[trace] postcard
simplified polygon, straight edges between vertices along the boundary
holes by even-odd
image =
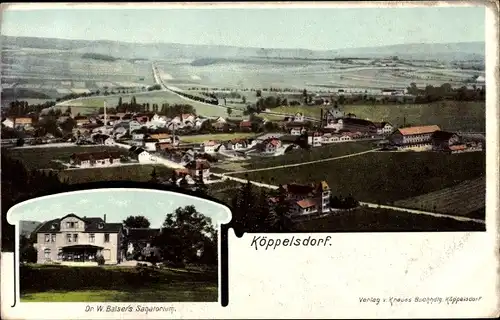
[[[2,191],[1,310],[3,319],[120,319],[347,318],[483,318],[500,316],[498,217],[499,205],[498,6],[490,2],[393,2],[139,3],[102,4],[16,3],[1,5],[1,181]]]

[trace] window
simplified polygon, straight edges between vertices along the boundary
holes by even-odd
[[[75,222],[66,222],[66,227],[69,228],[75,228]]]
[[[50,242],[50,234],[45,234],[45,242]]]
[[[45,259],[50,259],[51,250],[47,248],[47,249],[44,250],[44,255]]]
[[[95,241],[95,234],[89,234],[89,242],[94,243]]]
[[[103,229],[104,226],[103,223],[99,223],[98,227],[99,229]]]
[[[104,242],[109,242],[109,235],[110,237],[109,233],[106,233],[104,236]]]
[[[56,240],[56,234],[51,234],[51,242],[54,242],[55,244]]]
[[[70,234],[66,234],[66,242],[71,243],[72,241],[72,235]]]
[[[78,234],[73,234],[73,242],[77,243],[78,241]]]

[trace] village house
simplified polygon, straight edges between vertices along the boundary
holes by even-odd
[[[104,218],[96,217],[81,217],[72,213],[60,218],[44,222],[36,232],[37,263],[42,264],[59,263],[63,265],[97,265],[97,258],[101,255],[104,259],[105,264],[116,264],[122,261],[121,250],[121,244],[123,236],[123,227],[121,223],[107,223],[105,213]]]
[[[247,149],[249,145],[248,141],[244,139],[232,139],[234,140],[227,141],[224,145],[225,149],[228,150],[238,150]]]
[[[217,151],[215,151],[218,146],[218,144],[214,141],[212,140],[204,142],[201,146],[201,151],[207,153],[214,153]]]
[[[325,127],[330,128],[337,130],[337,132],[342,131],[346,131],[357,132],[357,131],[370,134],[374,134],[377,132],[377,128],[374,123],[368,120],[361,119],[355,118],[337,118],[339,119],[334,119],[329,122]]]
[[[327,112],[323,114],[323,109],[321,109],[321,119],[322,117],[324,123],[327,124],[337,119],[342,118],[345,116],[344,112],[337,106],[335,104],[335,106],[326,111]]]
[[[115,141],[112,137],[108,137],[108,138],[104,140],[104,145],[111,146],[115,145]]]
[[[109,151],[103,151],[99,152],[93,152],[77,153],[73,153],[70,157],[70,165],[77,166],[82,168],[99,167],[103,167],[108,166],[114,163],[120,163],[121,156],[121,152]]]
[[[241,131],[245,131],[248,132],[252,131],[252,125],[251,121],[247,120],[244,120],[240,122],[239,127]]]
[[[157,151],[165,151],[174,149],[174,147],[170,141],[166,142],[158,142],[156,145]]]
[[[216,123],[227,123],[225,119],[222,117],[218,117],[213,121]]]
[[[312,134],[308,135],[308,143],[310,146],[317,147],[321,146],[322,142],[322,135],[324,135],[320,132],[313,132]]]
[[[301,127],[295,127],[290,130],[290,134],[295,136],[299,136],[305,133],[306,133],[307,130],[305,128]]]
[[[129,157],[134,160],[138,161],[140,163],[150,163],[152,160],[151,154],[142,148],[137,146],[133,146],[128,150],[129,154]]]
[[[195,119],[195,115],[191,114],[182,114],[181,116],[181,120],[186,126],[189,122],[192,126],[194,123]]]
[[[322,139],[321,142],[323,144],[336,143],[340,141],[340,137],[342,136],[336,134],[326,133],[320,138]]]
[[[210,164],[207,160],[203,159],[196,159],[191,161],[186,165],[185,166],[189,171],[189,175],[194,178],[199,177],[201,172],[202,178],[204,181],[209,178],[210,174]]]
[[[138,130],[142,128],[142,124],[137,121],[133,120],[128,122],[129,126],[129,127],[130,132],[132,132],[136,130]]]
[[[201,118],[200,117],[196,118],[196,119],[194,123],[194,127],[198,130],[201,128],[204,122],[208,121],[209,120],[205,118]]]
[[[146,151],[156,151],[157,149],[156,145],[160,142],[159,141],[158,139],[149,138],[145,138],[143,141],[143,146]]]
[[[146,135],[142,132],[137,132],[137,130],[133,132],[132,133],[132,139],[135,140],[140,141],[144,140],[145,136]]]
[[[173,121],[176,119],[174,118],[173,120],[168,123],[167,122],[166,128],[172,132],[179,129],[183,127],[183,124],[181,122]]]
[[[29,117],[8,117],[2,121],[2,124],[7,127],[15,129],[27,129],[33,126],[33,119]]]
[[[376,131],[377,135],[387,135],[391,134],[394,130],[394,128],[390,123],[386,122],[374,122],[377,132]]]
[[[89,120],[89,118],[85,116],[77,116],[75,117],[74,118],[75,122],[77,127],[79,127],[92,123]]]
[[[391,144],[400,150],[428,151],[432,149],[432,134],[437,131],[441,131],[438,125],[429,125],[427,126],[419,126],[404,128],[400,128],[393,132],[388,138]]]
[[[155,229],[153,228],[132,228],[124,227],[124,235],[126,236],[127,244],[126,253],[126,257],[129,257],[133,259],[136,254],[141,253],[144,248],[150,248],[155,238],[160,234],[161,230],[160,228]]]
[[[271,138],[264,141],[260,144],[258,146],[258,150],[263,153],[266,154],[272,154],[276,152],[278,148],[280,148],[282,145],[281,141],[278,139]]]
[[[303,114],[299,112],[294,115],[293,120],[295,122],[304,122],[305,118]]]
[[[291,209],[290,213],[291,217],[298,217],[325,213],[330,212],[330,199],[331,191],[326,181],[322,181],[311,185],[293,184],[295,183],[284,185],[281,187],[285,193],[286,197],[285,199],[291,204]],[[274,198],[271,198],[271,203],[276,203],[278,199]]]
[[[151,133],[153,134],[149,134],[149,138],[153,139],[157,139],[159,143],[167,142],[171,142],[171,136],[167,133]]]

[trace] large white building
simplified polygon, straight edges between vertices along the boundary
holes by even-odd
[[[389,140],[392,145],[396,147],[400,150],[408,150],[421,151],[432,150],[432,136],[435,131],[440,131],[440,127],[436,125],[430,125],[426,126],[420,126],[404,128],[400,128],[395,131],[389,136]]]

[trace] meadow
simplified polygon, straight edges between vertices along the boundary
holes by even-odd
[[[379,104],[373,105],[345,105],[342,108],[345,113],[353,113],[359,118],[375,121],[386,121],[395,126],[402,126],[404,123],[412,125],[422,125],[435,124],[440,126],[442,130],[462,131],[485,132],[486,120],[485,121],[486,108],[484,102],[472,102],[444,101],[427,104],[403,104],[383,105]],[[272,111],[283,113],[295,113],[299,112],[311,117],[320,118],[322,107],[326,113],[327,107],[309,106],[282,107],[273,109]]]
[[[476,218],[477,214],[486,207],[486,179],[484,176],[477,179],[465,181],[455,186],[415,197],[394,202],[396,206],[440,213],[444,213],[472,217]],[[484,212],[482,212],[480,219],[484,219]]]
[[[334,194],[344,196],[351,194],[360,201],[386,204],[453,186],[463,181],[477,178],[485,175],[486,170],[485,163],[485,152],[477,152],[451,155],[447,154],[428,152],[374,152],[366,154],[312,165],[245,173],[246,174],[235,174],[234,177],[245,178],[259,182],[274,184],[299,183],[309,183],[326,179]]]
[[[21,267],[20,278],[21,302],[28,302],[178,302],[216,302],[218,299],[217,270],[200,271],[180,269],[142,269],[131,267],[108,266],[92,267],[74,267],[51,265],[26,265]]]
[[[73,153],[96,152],[105,151],[114,151],[126,155],[127,151],[121,148],[116,147],[104,146],[98,145],[100,146],[84,146],[64,147],[56,148],[58,147],[36,148],[18,148],[1,150],[14,159],[20,160],[24,164],[27,169],[59,169],[64,167],[52,160],[58,160],[69,163],[70,157]]]
[[[104,106],[104,101],[106,101],[108,107],[114,107],[118,105],[119,99],[121,96],[123,102],[130,103],[132,97],[135,96],[137,104],[149,103],[150,105],[157,104],[161,107],[162,104],[167,103],[171,105],[178,104],[188,104],[194,107],[198,115],[207,116],[219,116],[226,117],[229,115],[226,107],[204,104],[188,99],[183,98],[169,91],[152,91],[150,92],[143,92],[132,94],[125,94],[109,96],[83,98],[64,102],[59,104],[59,107],[66,109],[68,105],[82,114],[95,112],[99,108]],[[232,116],[237,116],[242,114],[241,110],[232,107]]]
[[[293,150],[281,156],[269,157],[264,158],[258,157],[251,158],[247,164],[242,164],[245,168],[250,170],[255,169],[278,166],[282,165],[293,164],[324,159],[348,155],[369,150],[376,148],[374,142],[370,141],[360,141],[358,142],[334,143],[321,146],[321,147],[312,148],[308,150],[298,149]]]
[[[151,180],[151,175],[154,169],[158,177],[165,178],[170,178],[172,170],[162,165],[142,164],[135,165],[132,165],[113,167],[70,170],[59,171],[58,175],[61,181],[66,181],[70,184],[97,182],[108,181],[128,181],[145,182]]]

